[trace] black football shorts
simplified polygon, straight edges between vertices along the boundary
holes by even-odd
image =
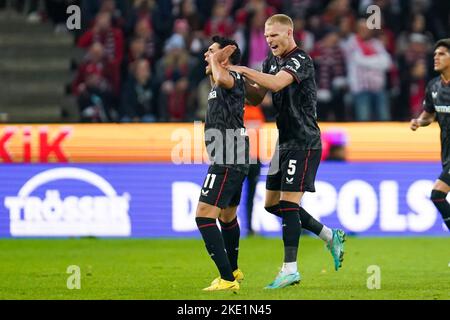
[[[447,165],[443,170],[441,174],[438,179],[444,182],[448,185],[450,186],[450,165]]]
[[[229,207],[234,207],[239,205],[240,201],[243,183],[246,176],[243,172],[227,167],[215,165],[211,165],[208,170],[208,173],[203,183],[200,196],[199,201],[218,207],[222,209]]]
[[[316,150],[277,150],[272,158],[266,183],[266,189],[274,191],[299,192],[315,192],[315,186],[314,186],[316,174],[320,163],[322,151],[323,150],[320,149]]]

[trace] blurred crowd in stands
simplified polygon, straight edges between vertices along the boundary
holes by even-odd
[[[259,70],[269,50],[264,38],[264,22],[271,14],[284,13],[292,17],[295,25],[294,36],[300,47],[312,56],[315,62],[318,93],[318,118],[322,121],[379,121],[406,120],[420,112],[426,84],[434,75],[432,65],[433,45],[436,40],[450,37],[450,0],[226,0],[80,0],[75,2],[81,4],[82,29],[75,36],[75,45],[85,50],[84,58],[75,65],[72,94],[76,96],[83,122],[125,122],[188,121],[204,119],[210,83],[204,76],[205,64],[203,54],[215,34],[235,38],[244,54],[242,64]],[[374,4],[381,8],[381,30],[370,30],[367,26],[367,7]],[[263,102],[262,109],[267,120],[274,120],[270,97]],[[57,2],[69,4],[75,1],[53,0]]]

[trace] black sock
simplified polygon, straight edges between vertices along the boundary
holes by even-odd
[[[431,194],[431,199],[438,210],[442,216],[444,222],[449,230],[450,230],[450,205],[446,199],[447,194],[443,192],[437,190],[433,190]]]
[[[280,206],[280,212],[282,215],[282,230],[284,246],[285,253],[284,260],[285,263],[293,262],[297,261],[297,255],[301,230],[301,222],[299,216],[299,208],[298,204],[282,200],[279,204]]]
[[[265,210],[272,214],[273,214],[281,218],[282,218],[282,215],[279,210],[280,209],[280,205],[278,204],[275,205],[270,207],[265,207]]]
[[[304,208],[300,207],[299,208],[299,212],[301,223],[302,228],[303,228],[319,236],[319,235],[323,228],[323,224],[322,224],[309,214]],[[265,207],[265,210],[281,218],[282,218],[282,213],[278,210],[280,209],[280,205],[278,204],[270,207]]]
[[[228,257],[226,253],[222,236],[216,224],[216,219],[200,217],[197,217],[196,220],[197,225],[205,243],[207,251],[215,263],[220,273],[222,279],[230,281],[234,281],[234,278]]]
[[[300,207],[299,209],[299,213],[301,221],[302,227],[303,228],[319,236],[319,235],[323,228],[323,224],[322,224],[309,214],[304,208]]]
[[[238,269],[238,252],[239,248],[240,228],[236,217],[234,220],[228,223],[223,222],[219,219],[222,231],[222,235],[230,264],[232,271]]]

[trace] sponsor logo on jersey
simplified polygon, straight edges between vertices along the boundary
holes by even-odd
[[[276,65],[271,65],[269,72],[271,73],[276,71],[276,67],[277,69]]]
[[[299,54],[298,57],[299,57],[304,60],[307,58]]]
[[[450,113],[450,106],[435,106],[435,110],[438,112],[443,113]]]
[[[202,196],[207,197],[209,193],[209,190],[204,191],[202,188],[201,192]]]
[[[286,65],[285,68],[295,73],[298,72],[296,71],[298,70],[293,67],[289,65]]]
[[[296,71],[300,68],[301,64],[300,63],[297,59],[293,58],[291,60],[295,65],[295,67],[294,67]]]
[[[208,96],[208,100],[217,98],[217,92],[215,91],[211,91]]]

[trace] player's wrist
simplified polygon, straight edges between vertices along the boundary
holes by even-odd
[[[250,74],[250,70],[253,70],[245,66],[241,66],[240,71],[241,71],[241,75],[248,77]]]
[[[417,119],[418,125],[421,127],[428,126],[431,122],[429,120],[423,119]]]

